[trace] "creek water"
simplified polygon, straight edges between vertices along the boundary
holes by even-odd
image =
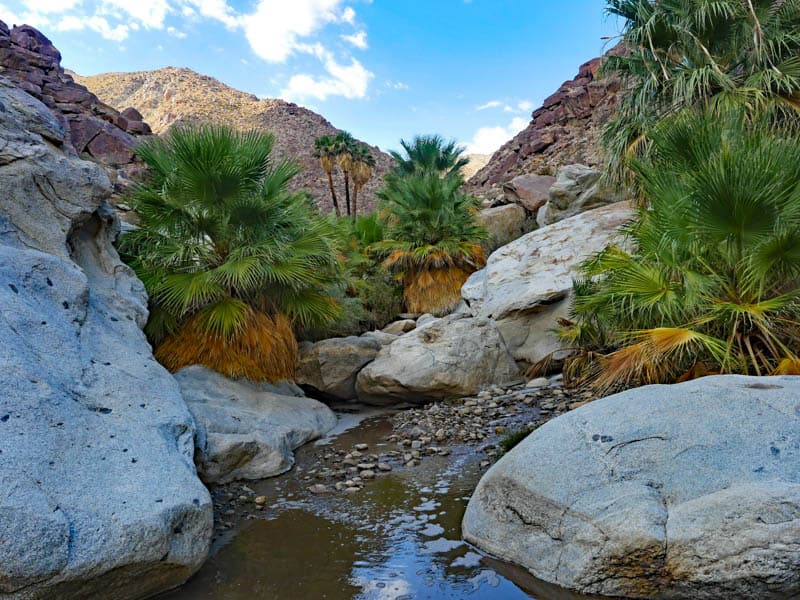
[[[258,494],[267,496],[267,506],[255,518],[245,519],[214,543],[210,559],[184,587],[164,597],[172,600],[350,599],[379,600],[522,599],[561,600],[578,598],[535,581],[522,571],[488,558],[461,540],[460,523],[470,495],[485,469],[480,467],[481,456],[472,448],[452,448],[452,455],[426,458],[419,467],[398,468],[371,481],[358,493],[315,496],[307,492],[322,453],[338,448],[348,449],[357,443],[367,443],[376,454],[395,448],[384,440],[391,431],[391,423],[385,416],[366,420],[332,438],[299,450],[295,468],[286,475],[248,485]]]

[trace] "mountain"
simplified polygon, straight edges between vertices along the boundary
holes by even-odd
[[[282,157],[295,157],[305,169],[295,180],[295,187],[310,190],[323,210],[331,210],[332,206],[327,179],[317,160],[312,155],[314,140],[321,135],[334,135],[340,131],[320,115],[303,107],[277,99],[262,99],[230,87],[215,79],[184,68],[167,67],[159,70],[127,73],[108,73],[87,77],[73,74],[74,79],[85,86],[105,102],[119,110],[134,106],[140,112],[156,134],[164,133],[173,125],[192,122],[216,122],[242,129],[255,128],[274,132],[276,155]],[[376,190],[380,187],[383,175],[391,168],[393,159],[376,147],[370,147],[377,163],[372,178],[359,195],[359,210],[374,207]],[[339,172],[336,176],[337,194],[344,211],[344,180]]]
[[[478,171],[485,167],[491,158],[492,154],[468,154],[464,156],[470,161],[462,170],[464,177],[468,180],[474,176]]]
[[[622,86],[617,78],[598,78],[598,71],[603,57],[598,57],[582,65],[576,77],[566,82],[553,94],[545,100],[542,106],[533,112],[531,121],[525,129],[494,153],[489,162],[469,180],[470,191],[479,195],[491,195],[502,185],[518,175],[529,173],[554,174],[560,166],[579,162],[593,167],[601,162],[599,142],[603,127],[613,113],[622,95]]]

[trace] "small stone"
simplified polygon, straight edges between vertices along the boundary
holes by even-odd
[[[350,494],[356,493],[360,490],[359,489],[358,487],[349,487],[345,489],[344,492]]]
[[[386,463],[378,463],[377,467],[379,471],[387,472],[392,471],[392,466]]]
[[[357,466],[358,469],[363,471],[366,470],[374,470],[376,467],[375,463],[359,463]]]
[[[255,504],[261,506],[265,505],[268,499],[264,496],[259,496],[254,499]]]
[[[435,436],[434,436],[437,441],[442,441],[446,439],[446,434],[445,430],[440,428],[435,432]]]
[[[375,471],[371,470],[365,470],[360,473],[360,477],[364,479],[373,479],[377,476],[376,475]]]
[[[422,446],[422,442],[419,440],[414,440],[411,444],[411,448],[415,450],[417,450],[421,448]]]
[[[354,446],[355,450],[358,451],[362,452],[368,450],[369,446],[365,443],[359,443]]]
[[[308,488],[311,493],[316,495],[329,493],[330,489],[326,485],[320,484],[315,484]]]

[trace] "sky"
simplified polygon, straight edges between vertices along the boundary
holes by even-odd
[[[438,133],[461,142],[470,153],[491,153],[528,124],[531,112],[564,81],[575,76],[581,63],[601,54],[618,32],[618,23],[605,15],[603,0],[279,0],[0,0],[0,19],[9,24],[31,24],[50,37],[63,56],[63,66],[86,76],[111,71],[151,70],[167,66],[187,67],[259,97],[280,97],[319,112],[337,127],[385,150],[398,148],[399,140],[423,133]]]

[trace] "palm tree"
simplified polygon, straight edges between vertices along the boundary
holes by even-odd
[[[355,221],[358,211],[358,196],[361,189],[372,177],[372,170],[376,162],[369,149],[365,144],[357,144],[353,150],[352,154],[353,166],[352,164],[353,174],[353,192],[352,215]]]
[[[604,62],[603,72],[622,76],[631,88],[605,131],[604,139],[614,174],[621,178],[630,157],[646,155],[650,145],[648,132],[662,117],[689,106],[702,108],[707,105],[718,110],[726,106],[743,106],[752,114],[770,113],[778,121],[800,123],[800,4],[795,0],[608,0],[608,12],[625,20],[621,47],[624,51],[611,53]]]
[[[353,161],[352,152],[357,143],[354,137],[348,132],[341,132],[334,137],[335,142],[334,146],[339,167],[343,171],[345,183],[346,205],[347,216],[351,216],[350,178],[353,165]]]
[[[146,330],[156,348],[155,357],[173,372],[190,364],[201,364],[228,376],[273,381],[291,378],[298,353],[293,328],[328,321],[337,315],[337,307],[324,292],[340,275],[330,222],[314,213],[307,193],[289,193],[287,186],[300,170],[296,163],[272,159],[273,136],[258,131],[238,132],[226,127],[205,125],[177,128],[166,138],[143,141],[137,151],[149,168],[146,181],[136,187],[130,199],[140,218],[140,228],[123,238],[123,250],[151,296],[151,315]]]
[[[441,135],[420,135],[413,138],[412,142],[401,140],[401,145],[405,151],[404,155],[394,151],[389,152],[397,164],[393,172],[399,176],[430,172],[434,172],[444,176],[461,176],[460,170],[469,163],[468,159],[462,155],[465,150],[453,140],[446,142]]]
[[[333,178],[333,172],[336,162],[336,156],[335,141],[333,137],[329,135],[324,135],[315,140],[313,156],[319,159],[321,165],[327,176],[334,209],[337,217],[341,217],[341,212],[336,194]]]
[[[385,239],[373,246],[374,250],[386,257],[384,263],[389,269],[404,274],[404,298],[407,310],[417,313],[447,314],[461,299],[460,290],[469,275],[485,265],[484,250],[480,242],[486,238],[486,232],[476,224],[474,215],[478,201],[462,191],[462,178],[456,174],[443,177],[435,171],[413,173],[402,177],[395,175],[387,178],[386,185],[378,194],[382,202],[381,208],[385,219]]]
[[[663,121],[650,130],[651,152],[647,158],[634,160],[631,166],[641,182],[645,200],[628,232],[635,251],[630,252],[616,246],[605,250],[583,265],[583,281],[576,283],[573,321],[564,336],[585,349],[566,372],[588,374],[600,388],[672,381],[711,373],[800,374],[797,351],[800,338],[800,142],[794,134],[776,132],[773,121],[764,117],[755,123],[744,109],[721,113],[710,109],[702,114],[690,109]]]

